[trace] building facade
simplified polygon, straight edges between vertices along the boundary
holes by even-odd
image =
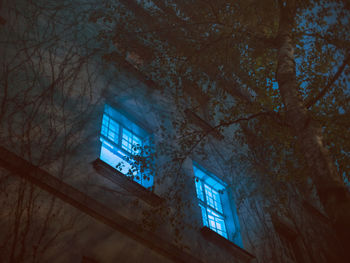
[[[340,262],[341,247],[333,233],[329,222],[311,189],[305,192],[286,185],[287,199],[282,205],[272,193],[269,199],[261,195],[248,195],[249,190],[270,183],[250,179],[249,170],[238,157],[248,151],[245,147],[224,138],[235,130],[217,131],[205,114],[205,107],[195,111],[185,99],[175,103],[174,92],[171,88],[161,89],[139,70],[133,57],[120,58],[118,65],[100,59],[104,50],[96,48],[89,38],[94,30],[87,26],[79,29],[78,39],[76,29],[81,23],[74,20],[84,13],[84,0],[79,10],[74,9],[66,21],[67,13],[62,14],[44,1],[36,4],[24,1],[4,1],[0,16],[5,20],[2,26],[2,63],[0,164],[1,168],[0,261],[5,262],[257,262]],[[186,94],[188,98],[198,99],[199,95]],[[57,33],[63,34],[62,38],[56,39]]]

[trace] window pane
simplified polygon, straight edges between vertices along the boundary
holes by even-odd
[[[226,238],[227,238],[226,226],[225,225],[224,218],[220,215],[214,212],[212,209],[208,208],[207,209],[207,214],[209,223],[209,227],[214,231]]]
[[[217,191],[205,184],[204,185],[207,202],[208,205],[213,208],[219,212],[223,213],[220,197],[220,195]]]
[[[203,224],[204,226],[208,226],[208,223],[207,212],[204,206],[200,205],[199,205],[201,209],[202,215]]]
[[[117,144],[118,144],[118,140],[119,136],[118,137],[119,129],[119,124],[110,118],[108,115],[104,114],[103,117],[101,130],[101,134],[103,135],[113,142]]]
[[[126,174],[132,169],[132,165],[130,163],[123,159],[123,153],[116,148],[117,147],[112,146],[105,142],[102,142],[100,157],[100,159],[119,171],[124,174]]]
[[[195,178],[195,184],[196,188],[197,196],[200,200],[204,201],[204,197],[203,192],[202,182],[197,178]]]
[[[138,147],[142,146],[142,142],[141,139],[131,132],[126,129],[123,128],[122,141],[122,148],[127,151],[133,154],[138,154],[140,151],[140,149],[136,149],[133,147]]]

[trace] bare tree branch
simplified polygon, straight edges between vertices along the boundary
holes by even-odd
[[[350,53],[349,53],[335,74],[330,80],[327,85],[323,88],[321,92],[313,98],[309,99],[305,104],[306,107],[309,108],[312,106],[319,100],[328,92],[330,88],[333,84],[340,76],[344,70],[347,64],[350,63]]]

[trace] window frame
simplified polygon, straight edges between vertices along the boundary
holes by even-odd
[[[202,217],[202,221],[203,225],[208,227],[220,235],[227,239],[228,239],[228,234],[227,227],[226,223],[227,217],[224,212],[221,195],[219,191],[215,190],[214,188],[207,184],[201,179],[197,177],[196,176],[195,180],[198,203],[201,209]],[[218,206],[220,206],[221,210],[221,211],[217,210],[216,207],[211,206],[208,202],[206,187],[211,189],[209,190],[213,191],[211,192],[216,191],[218,196],[219,196],[219,200],[214,200],[216,198],[213,198],[213,204],[214,203],[218,202]],[[215,219],[218,218],[223,221],[223,223],[224,229],[220,229],[217,227],[218,221]],[[210,210],[219,215],[218,217],[212,216],[215,218],[213,219],[209,219],[209,212]],[[202,192],[201,194],[203,197],[203,201],[198,195],[198,189],[197,185],[201,183],[201,188]],[[215,223],[215,227],[212,225],[210,221],[214,221]],[[218,233],[221,232],[223,233]]]
[[[228,218],[228,213],[232,213],[232,209],[230,204],[225,205],[223,201],[223,195],[228,194],[227,189],[227,184],[221,180],[219,178],[197,163],[193,162],[192,166],[193,168],[195,183],[196,199],[201,211],[201,217],[202,225],[209,228],[216,233],[226,239],[231,240],[231,236],[227,222]],[[215,227],[210,223],[208,215],[208,209],[219,215],[219,220],[222,220],[224,228],[218,229],[218,222],[214,216],[214,221]],[[219,199],[215,201],[213,197],[213,204],[217,203],[214,208],[207,200],[207,193],[205,189],[205,186],[216,192]],[[198,187],[199,183],[201,186],[202,193],[199,195]],[[232,215],[232,223],[235,225]],[[202,178],[199,176],[201,174]],[[212,184],[215,182],[215,185]],[[226,207],[229,206],[229,209]]]
[[[221,204],[222,212],[221,214],[224,215],[224,222],[226,229],[227,236],[226,237],[217,232],[211,228],[208,224],[204,224],[204,220],[202,210],[200,206],[201,202],[200,198],[197,194],[197,190],[196,181],[194,183],[194,196],[198,205],[199,209],[202,226],[201,231],[207,232],[207,230],[213,231],[213,234],[217,235],[217,239],[222,239],[239,247],[244,250],[243,245],[240,226],[239,220],[232,190],[226,182],[212,172],[205,166],[194,160],[192,160],[192,164],[193,178],[196,180],[196,178],[205,182],[211,187],[215,189],[219,194]]]
[[[101,143],[100,148],[100,154],[99,158],[108,165],[117,171],[129,178],[143,187],[147,189],[153,190],[154,183],[152,174],[146,175],[140,172],[138,167],[133,165],[133,156],[140,156],[140,149],[147,146],[151,147],[149,140],[151,134],[132,118],[118,107],[113,106],[109,103],[105,103],[100,128],[99,139]],[[135,136],[140,143],[130,145],[130,147],[123,144],[124,136],[125,135],[124,131],[130,134],[129,139],[131,136],[131,143],[135,142],[133,141]],[[118,162],[116,166],[112,165],[108,160],[107,154],[112,154],[121,159],[122,161]],[[114,131],[114,138],[110,138],[109,136],[111,121],[118,125]],[[104,153],[106,157],[102,157],[102,150],[110,152],[109,153]],[[105,117],[107,117],[108,125],[104,124]],[[135,147],[140,147],[139,150],[133,148]],[[123,165],[127,171],[123,171]],[[126,144],[130,144],[129,140]]]

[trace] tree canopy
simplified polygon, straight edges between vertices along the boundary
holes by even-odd
[[[177,96],[193,98],[192,109],[205,102],[209,111],[208,118],[215,118],[216,124],[228,124],[239,118],[248,117],[255,114],[254,125],[263,132],[263,137],[271,143],[289,143],[293,136],[282,131],[290,125],[286,120],[286,109],[278,89],[276,76],[280,9],[277,1],[236,1],[232,4],[225,1],[216,1],[215,5],[207,1],[133,1],[119,1],[115,3],[109,3],[90,16],[90,21],[109,25],[98,34],[107,46],[113,47],[113,51],[104,56],[109,59],[127,58],[131,63],[161,87],[168,85],[177,90]],[[338,172],[348,177],[350,167],[348,134],[340,131],[347,128],[349,105],[349,74],[348,61],[349,31],[348,10],[341,1],[296,2],[296,13],[292,31],[298,92],[306,108],[325,128],[323,132],[324,140],[336,160]],[[270,129],[271,125],[275,125],[274,129]]]
[[[344,210],[349,210],[349,194],[344,184],[348,184],[350,172],[349,116],[350,112],[349,67],[350,55],[349,51],[350,37],[349,4],[345,1],[300,1],[296,0],[236,1],[160,1],[122,1],[107,2],[90,16],[90,22],[105,25],[99,35],[101,41],[112,51],[104,55],[105,59],[116,62],[125,59],[152,80],[155,88],[171,88],[180,111],[185,104],[193,111],[198,113],[220,131],[230,130],[231,125],[238,125],[238,129],[231,133],[231,137],[249,146],[249,157],[255,170],[270,175],[271,180],[282,179],[291,182],[304,182],[310,177],[315,184],[323,205],[338,231],[350,231],[350,215]],[[192,137],[192,145],[197,143]]]
[[[80,6],[70,0],[58,2],[43,0],[25,2],[30,9],[20,14],[16,11],[25,9],[14,5],[15,12],[22,20],[15,21],[16,27],[11,28],[12,24],[0,17],[0,23],[11,25],[3,32],[8,38],[1,43],[10,50],[15,43],[13,50],[19,53],[9,54],[4,51],[8,63],[2,69],[2,86],[6,88],[1,103],[0,120],[5,117],[5,112],[13,109],[12,117],[18,114],[26,120],[36,119],[35,127],[40,127],[43,110],[51,116],[61,115],[53,111],[61,111],[63,122],[68,118],[79,124],[80,112],[66,111],[66,101],[71,99],[71,89],[81,71],[86,71],[86,88],[81,91],[79,102],[86,105],[80,98],[87,97],[94,92],[94,82],[105,70],[106,64],[121,65],[126,61],[146,78],[152,87],[171,95],[176,112],[199,117],[203,129],[191,131],[191,123],[178,119],[171,123],[179,152],[164,146],[159,154],[171,152],[173,161],[181,164],[190,153],[199,149],[209,133],[219,138],[224,135],[227,148],[232,149],[231,154],[221,153],[226,162],[233,162],[231,155],[236,154],[234,144],[239,144],[245,151],[239,156],[249,163],[252,174],[263,175],[264,191],[285,191],[281,186],[287,182],[302,189],[310,177],[316,186],[323,205],[340,236],[346,241],[350,233],[350,198],[345,186],[349,186],[350,172],[350,73],[350,15],[350,5],[344,0],[313,1],[309,0],[239,0],[235,1],[183,0],[128,0],[110,1],[82,0]],[[91,73],[87,64],[93,59],[97,61],[100,56],[105,61]],[[43,70],[47,57],[51,63],[48,74],[31,66],[39,65]],[[50,138],[39,133],[37,145],[45,145]],[[32,146],[23,139],[24,154],[30,156]],[[11,90],[10,84],[27,87],[25,92]],[[77,125],[64,135],[74,135],[81,126]],[[32,124],[25,126],[25,131],[36,134]],[[32,93],[33,87],[44,87],[40,94]],[[8,107],[9,100],[15,106],[23,104],[24,108]],[[11,118],[6,118],[8,126],[14,127]],[[63,59],[59,56],[62,50],[68,51]],[[53,122],[48,130],[58,128]],[[88,114],[93,109],[89,107],[84,113]],[[53,134],[52,142],[59,138]],[[62,145],[73,146],[70,141]],[[16,137],[27,138],[21,134]],[[53,142],[51,148],[56,148]]]

